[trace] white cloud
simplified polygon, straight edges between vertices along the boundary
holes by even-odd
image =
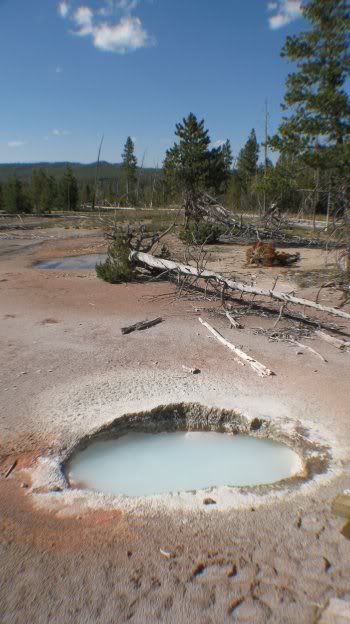
[[[151,43],[151,39],[143,27],[140,18],[129,16],[125,16],[116,24],[103,23],[94,28],[93,33],[93,42],[96,47],[104,51],[116,52],[122,54],[147,46]]]
[[[52,134],[57,137],[64,136],[70,135],[68,130],[60,130],[56,128],[55,127],[52,131]]]
[[[94,15],[92,10],[86,6],[80,6],[75,12],[73,18],[75,22],[79,29],[74,33],[82,36],[92,34],[93,28],[93,23],[92,25]]]
[[[144,27],[139,17],[130,14],[138,5],[141,0],[103,0],[101,8],[91,9],[89,0],[85,0],[87,4],[78,6],[74,12],[71,11],[71,6],[67,0],[62,0],[58,6],[59,14],[63,17],[67,17],[70,11],[69,17],[75,28],[70,32],[77,37],[90,37],[94,47],[103,51],[125,54],[156,43],[154,38],[150,36]],[[119,21],[112,21],[116,12],[119,13]],[[57,67],[56,73],[61,73],[61,68]]]
[[[268,3],[268,10],[275,12],[274,15],[269,16],[269,25],[272,30],[275,30],[287,25],[302,16],[302,0],[279,0]]]
[[[70,10],[70,8],[67,0],[62,0],[58,5],[58,11],[59,15],[63,18],[65,18],[67,17]]]
[[[117,4],[118,8],[127,12],[133,11],[138,5],[139,4],[139,0],[119,0]]]
[[[10,148],[17,148],[25,145],[25,142],[20,140],[12,140],[7,143],[7,146]]]

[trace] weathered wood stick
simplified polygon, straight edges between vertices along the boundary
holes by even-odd
[[[241,359],[249,364],[258,375],[263,377],[268,376],[274,375],[274,373],[256,360],[228,341],[215,329],[209,324],[200,317],[198,319],[200,323],[208,329],[217,339],[221,343],[232,351]]]
[[[11,465],[7,471],[4,476],[6,477],[4,478],[6,478],[10,475],[17,465],[17,460],[18,462],[17,458]]]
[[[316,330],[315,335],[319,337],[321,339],[339,349],[345,349],[345,348],[350,346],[350,342],[343,340],[341,340],[331,335],[321,331],[322,330]]]
[[[201,373],[201,370],[197,368],[193,367],[189,367],[185,365],[182,365],[182,369],[186,372],[191,374],[196,375]]]
[[[237,329],[243,329],[243,327],[238,321],[237,322],[227,310],[225,313],[232,327],[236,328]]]
[[[162,322],[164,320],[160,317],[157,318],[149,321],[147,320],[143,321],[127,327],[121,328],[121,333],[124,335],[131,333],[134,331],[141,331],[151,327],[158,324]]]
[[[147,253],[132,251],[130,255],[130,261],[153,268],[164,271],[165,269],[184,275],[192,275],[205,280],[212,279],[219,283],[224,284],[230,289],[258,296],[269,297],[275,300],[302,306],[313,309],[346,319],[350,319],[350,314],[341,310],[331,307],[324,306],[307,299],[299,298],[291,294],[270,289],[264,289],[247,285],[225,278],[219,274],[208,270],[199,271],[194,267],[190,265],[186,265],[169,260],[161,259]]]
[[[306,350],[310,352],[314,355],[320,359],[325,363],[327,363],[327,360],[318,352],[311,347],[307,345],[305,345],[295,340],[291,340],[291,342],[301,348]]]

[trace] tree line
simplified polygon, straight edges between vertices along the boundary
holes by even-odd
[[[0,208],[6,212],[11,213],[48,213],[54,210],[75,210],[79,209],[79,190],[77,180],[73,174],[71,166],[67,165],[66,169],[62,177],[58,181],[42,169],[35,170],[31,176],[30,183],[26,185],[19,179],[15,176],[11,176],[0,188]]]
[[[65,210],[75,210],[82,204],[94,205],[108,201],[113,204],[157,207],[183,203],[184,194],[192,198],[202,191],[212,194],[230,209],[242,212],[249,210],[262,213],[277,205],[280,211],[295,211],[335,213],[339,209],[349,215],[348,225],[350,241],[350,99],[348,89],[350,73],[350,9],[348,0],[308,0],[302,7],[303,15],[309,23],[309,30],[287,38],[280,55],[292,63],[292,70],[287,79],[284,100],[282,104],[285,115],[276,134],[266,138],[259,145],[254,128],[235,159],[228,139],[221,146],[213,146],[205,122],[191,113],[175,126],[175,143],[167,150],[162,167],[151,172],[138,163],[132,138],[127,137],[122,156],[122,164],[115,178],[101,179],[97,169],[95,179],[84,185],[79,184],[68,165],[61,180],[57,182],[43,171],[34,172],[28,188],[15,178],[9,179],[2,188],[1,207],[11,212],[33,211],[44,212],[54,208]],[[267,158],[268,148],[273,155],[272,159]]]

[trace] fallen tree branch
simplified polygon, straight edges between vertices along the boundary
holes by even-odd
[[[218,283],[224,285],[230,289],[257,296],[268,297],[285,303],[289,303],[313,309],[346,319],[350,319],[350,314],[341,310],[331,307],[324,306],[307,299],[299,298],[284,292],[276,292],[275,290],[258,288],[258,287],[249,286],[239,282],[225,278],[219,274],[205,269],[201,272],[191,265],[186,265],[169,260],[161,259],[147,253],[131,251],[130,256],[130,261],[147,267],[153,269],[172,271],[186,276],[191,275],[204,280],[213,280]]]
[[[158,324],[162,322],[164,320],[163,319],[159,317],[150,321],[146,320],[127,327],[121,328],[121,333],[124,335],[131,333],[134,331],[141,331],[151,327]]]
[[[237,329],[243,329],[243,327],[238,321],[237,322],[227,310],[225,313],[225,314],[229,321],[232,327],[233,327]]]
[[[327,363],[327,360],[318,352],[311,347],[307,345],[305,345],[295,340],[290,340],[291,343],[296,345],[297,346],[310,352],[314,355],[320,359],[325,363]]]
[[[350,347],[350,342],[343,340],[341,340],[326,333],[321,331],[322,330],[316,330],[315,335],[326,342],[341,350],[346,349],[344,348]]]
[[[18,462],[17,458],[11,465],[9,468],[6,472],[4,476],[6,478],[8,478],[12,472],[16,467]]]
[[[200,323],[208,329],[217,339],[221,343],[235,353],[240,359],[249,364],[258,375],[262,377],[274,375],[274,373],[256,360],[228,341],[215,329],[209,324],[200,317],[198,319]]]

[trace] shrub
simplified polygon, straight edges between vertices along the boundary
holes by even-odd
[[[225,230],[222,226],[203,221],[199,223],[192,223],[187,229],[183,229],[180,233],[179,236],[182,241],[189,244],[194,244],[198,245],[207,244],[212,244],[216,243]]]
[[[171,259],[171,253],[167,245],[163,244],[161,248],[159,254],[158,252],[157,257],[162,259],[169,260]]]
[[[99,278],[105,281],[113,284],[117,283],[128,282],[132,280],[134,273],[133,268],[129,260],[130,251],[123,237],[120,235],[110,246],[108,250],[108,255],[106,261],[102,263],[98,263],[96,266],[96,273]]]

